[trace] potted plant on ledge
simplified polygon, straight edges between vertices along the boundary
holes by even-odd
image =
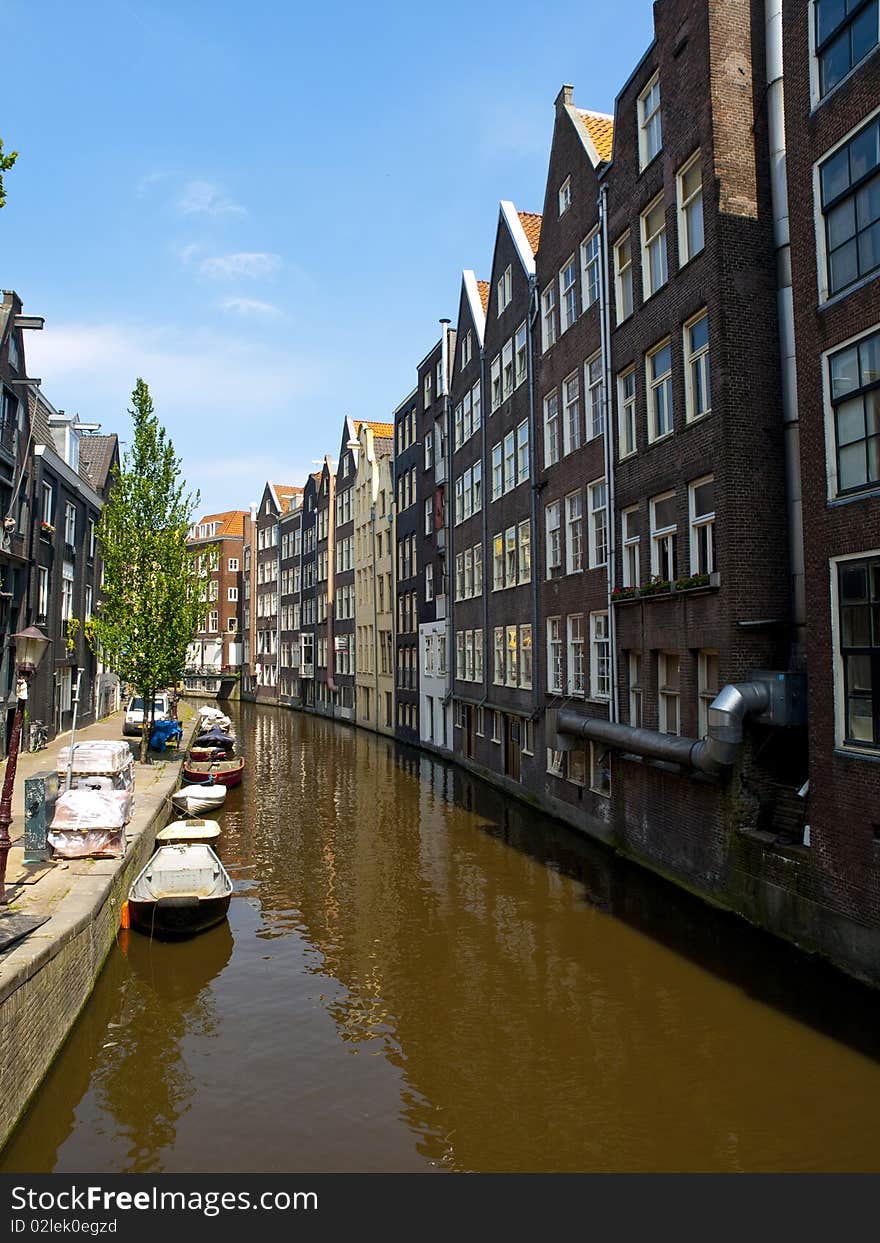
[[[708,574],[696,574],[677,580],[675,586],[675,591],[685,591],[701,587],[705,587],[710,585],[710,578]]]
[[[637,588],[633,586],[626,587],[618,586],[612,590],[611,596],[612,602],[635,598],[637,592]]]
[[[640,592],[641,595],[652,595],[669,592],[673,589],[670,580],[663,578],[658,575],[653,575],[648,582],[641,587]]]

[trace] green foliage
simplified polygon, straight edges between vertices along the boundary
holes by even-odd
[[[15,163],[18,157],[18,152],[13,151],[7,154],[4,153],[2,139],[0,139],[0,209],[6,204],[6,198],[2,174],[10,170]]]
[[[80,622],[78,618],[70,617],[66,623],[66,647],[69,654],[73,654],[76,646],[76,636],[80,627]]]
[[[150,705],[158,690],[175,682],[185,664],[187,647],[201,624],[207,601],[208,574],[186,547],[187,535],[199,497],[187,494],[180,472],[181,464],[166,433],[157,420],[147,384],[139,378],[132,396],[133,442],[120,467],[114,470],[112,486],[96,532],[104,565],[103,594],[86,634],[90,645],[124,682],[131,683]],[[145,758],[151,712],[145,711],[140,757]]]

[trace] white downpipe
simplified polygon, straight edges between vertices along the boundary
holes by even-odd
[[[606,505],[607,559],[606,579],[610,674],[612,691],[609,706],[609,720],[619,721],[619,701],[616,620],[612,596],[615,584],[616,568],[616,525],[613,456],[614,435],[612,426],[610,332],[610,303],[608,295],[608,259],[607,185],[603,184],[600,189],[599,204],[601,252],[599,291],[600,303],[600,344],[603,381],[604,459],[606,486]]]

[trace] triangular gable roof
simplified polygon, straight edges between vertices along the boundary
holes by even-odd
[[[274,503],[279,514],[287,512],[288,506],[291,497],[302,493],[303,489],[295,486],[273,484],[270,482],[266,484],[271,493]]]
[[[462,281],[464,293],[467,299],[478,340],[481,347],[484,341],[486,315],[489,293],[489,283],[477,280],[472,270],[463,270]]]
[[[385,422],[380,422],[361,420],[358,423],[358,428],[365,426],[370,428],[373,432],[375,438],[382,439],[393,439],[394,431],[393,424]]]
[[[517,213],[534,257],[537,253],[540,239],[542,221],[542,217],[539,213],[521,212]]]
[[[533,213],[518,213],[512,202],[505,200],[500,202],[500,219],[503,220],[513,240],[525,272],[530,277],[535,274],[535,256],[540,230],[541,215]],[[529,225],[529,236],[524,225],[524,219]],[[534,248],[531,240],[534,239]],[[537,222],[537,230],[534,223]]]

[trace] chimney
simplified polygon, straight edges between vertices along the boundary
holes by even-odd
[[[562,87],[555,101],[555,106],[557,114],[564,108],[573,104],[573,86],[565,84]]]

